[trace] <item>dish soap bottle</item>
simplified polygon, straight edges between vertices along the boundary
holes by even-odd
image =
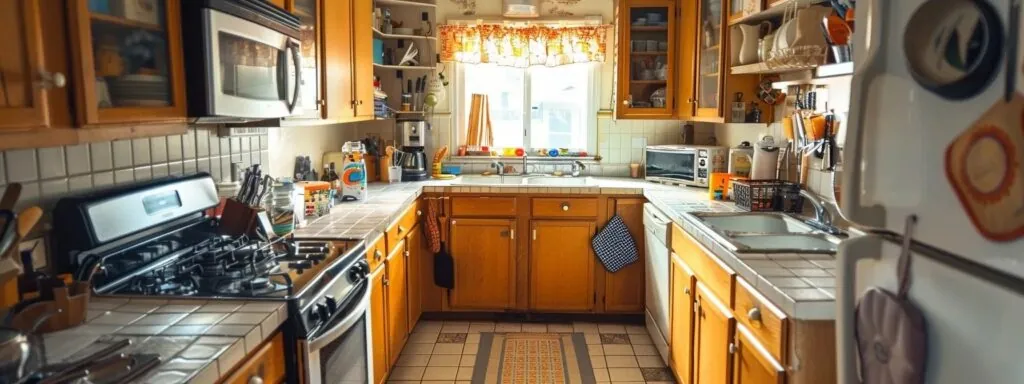
[[[349,141],[344,144],[341,151],[344,155],[344,160],[340,177],[341,183],[341,201],[352,201],[357,200],[366,201],[367,197],[367,187],[366,168],[364,160],[365,148],[362,142],[358,141]]]

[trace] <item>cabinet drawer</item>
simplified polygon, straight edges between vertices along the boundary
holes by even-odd
[[[452,213],[452,217],[473,217],[516,216],[516,199],[513,197],[452,197],[451,201]]]
[[[384,260],[387,252],[385,241],[385,235],[382,233],[368,244],[367,249],[366,258],[369,265],[370,271],[374,271]]]
[[[726,305],[731,307],[733,302],[733,287],[736,274],[732,269],[724,264],[715,256],[708,251],[692,237],[683,231],[681,227],[674,224],[672,232],[672,250],[682,257],[684,262],[691,267],[699,280],[709,287]]]
[[[409,205],[399,218],[389,225],[386,231],[387,237],[387,251],[390,253],[394,248],[416,225],[423,212],[419,204],[419,199],[413,203]]]
[[[737,278],[734,309],[738,321],[748,328],[755,337],[769,352],[777,361],[783,361],[786,332],[786,317],[784,313],[759,294],[751,285],[741,278]]]
[[[279,332],[265,344],[247,358],[234,373],[233,373],[222,383],[229,384],[244,384],[253,382],[253,379],[260,378],[259,382],[268,383],[278,383],[283,381],[285,376],[284,351],[284,341],[282,333]]]
[[[536,217],[593,217],[597,216],[598,206],[597,198],[534,198],[532,201],[532,215]]]

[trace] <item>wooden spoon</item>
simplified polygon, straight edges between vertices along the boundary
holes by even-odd
[[[24,239],[28,234],[37,224],[42,216],[43,212],[41,208],[37,206],[32,206],[22,211],[18,214],[18,232],[19,238]]]
[[[19,198],[23,186],[19,183],[10,183],[7,187],[0,202],[0,210],[11,210]]]

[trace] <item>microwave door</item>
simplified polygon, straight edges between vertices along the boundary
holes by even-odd
[[[203,14],[208,33],[207,72],[210,77],[207,83],[208,104],[207,109],[211,115],[218,116],[246,118],[277,118],[291,115],[297,101],[298,79],[297,59],[282,60],[292,49],[289,44],[295,44],[292,38],[273,30],[231,15],[211,9],[205,9]],[[290,92],[282,91],[284,87],[295,89]]]
[[[646,171],[648,177],[653,177],[691,182],[695,181],[695,168],[696,154],[694,151],[682,150],[678,151],[668,150],[647,150],[647,164]]]

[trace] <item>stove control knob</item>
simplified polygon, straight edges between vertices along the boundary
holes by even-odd
[[[336,300],[333,296],[329,295],[325,295],[325,302],[328,308],[332,313],[337,311],[338,309],[338,304]]]
[[[332,313],[326,304],[322,303],[316,303],[316,312],[319,313],[319,317],[324,321],[328,321]]]

